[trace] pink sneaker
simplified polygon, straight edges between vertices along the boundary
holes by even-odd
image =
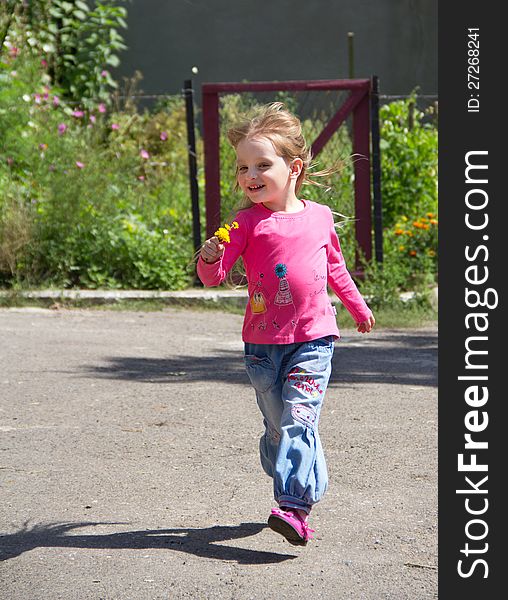
[[[308,528],[308,517],[302,518],[296,510],[291,509],[283,510],[279,508],[273,508],[268,519],[268,525],[271,529],[285,537],[290,544],[295,545],[305,546],[309,540],[313,538],[312,534],[315,530]]]

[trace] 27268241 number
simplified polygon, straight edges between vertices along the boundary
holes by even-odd
[[[474,90],[479,91],[480,87],[479,73],[480,73],[479,65],[480,61],[479,56],[480,56],[479,43],[479,28],[468,28],[467,56],[468,54],[467,63],[468,63],[467,70],[467,86],[469,90]]]

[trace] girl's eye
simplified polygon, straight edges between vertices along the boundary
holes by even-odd
[[[242,167],[238,167],[238,172],[245,172],[247,169],[247,167],[241,166]]]
[[[270,167],[270,164],[266,163],[262,163],[261,165],[260,163],[260,168],[266,168]]]

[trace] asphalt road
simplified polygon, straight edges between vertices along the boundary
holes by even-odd
[[[437,329],[377,330],[366,336],[347,329],[336,346],[333,373],[321,417],[320,431],[328,463],[330,488],[311,516],[317,538],[304,548],[292,546],[264,525],[273,504],[271,483],[259,466],[257,448],[262,422],[242,362],[241,316],[212,311],[193,311],[175,308],[153,313],[104,311],[20,309],[0,310],[0,599],[5,600],[171,600],[176,599],[273,600],[328,599],[338,600],[437,599]]]

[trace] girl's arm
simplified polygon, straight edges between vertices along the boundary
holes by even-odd
[[[214,236],[204,243],[197,264],[197,274],[204,285],[208,287],[217,286],[224,281],[228,273],[245,249],[247,237],[247,226],[246,219],[242,218],[241,213],[234,219],[238,222],[239,227],[230,231],[230,243],[220,243],[218,239]]]
[[[361,295],[346,266],[333,220],[333,216],[330,211],[330,220],[329,241],[327,249],[328,263],[328,283],[358,325],[358,330],[362,332],[368,332],[374,324],[374,320],[372,312]]]

